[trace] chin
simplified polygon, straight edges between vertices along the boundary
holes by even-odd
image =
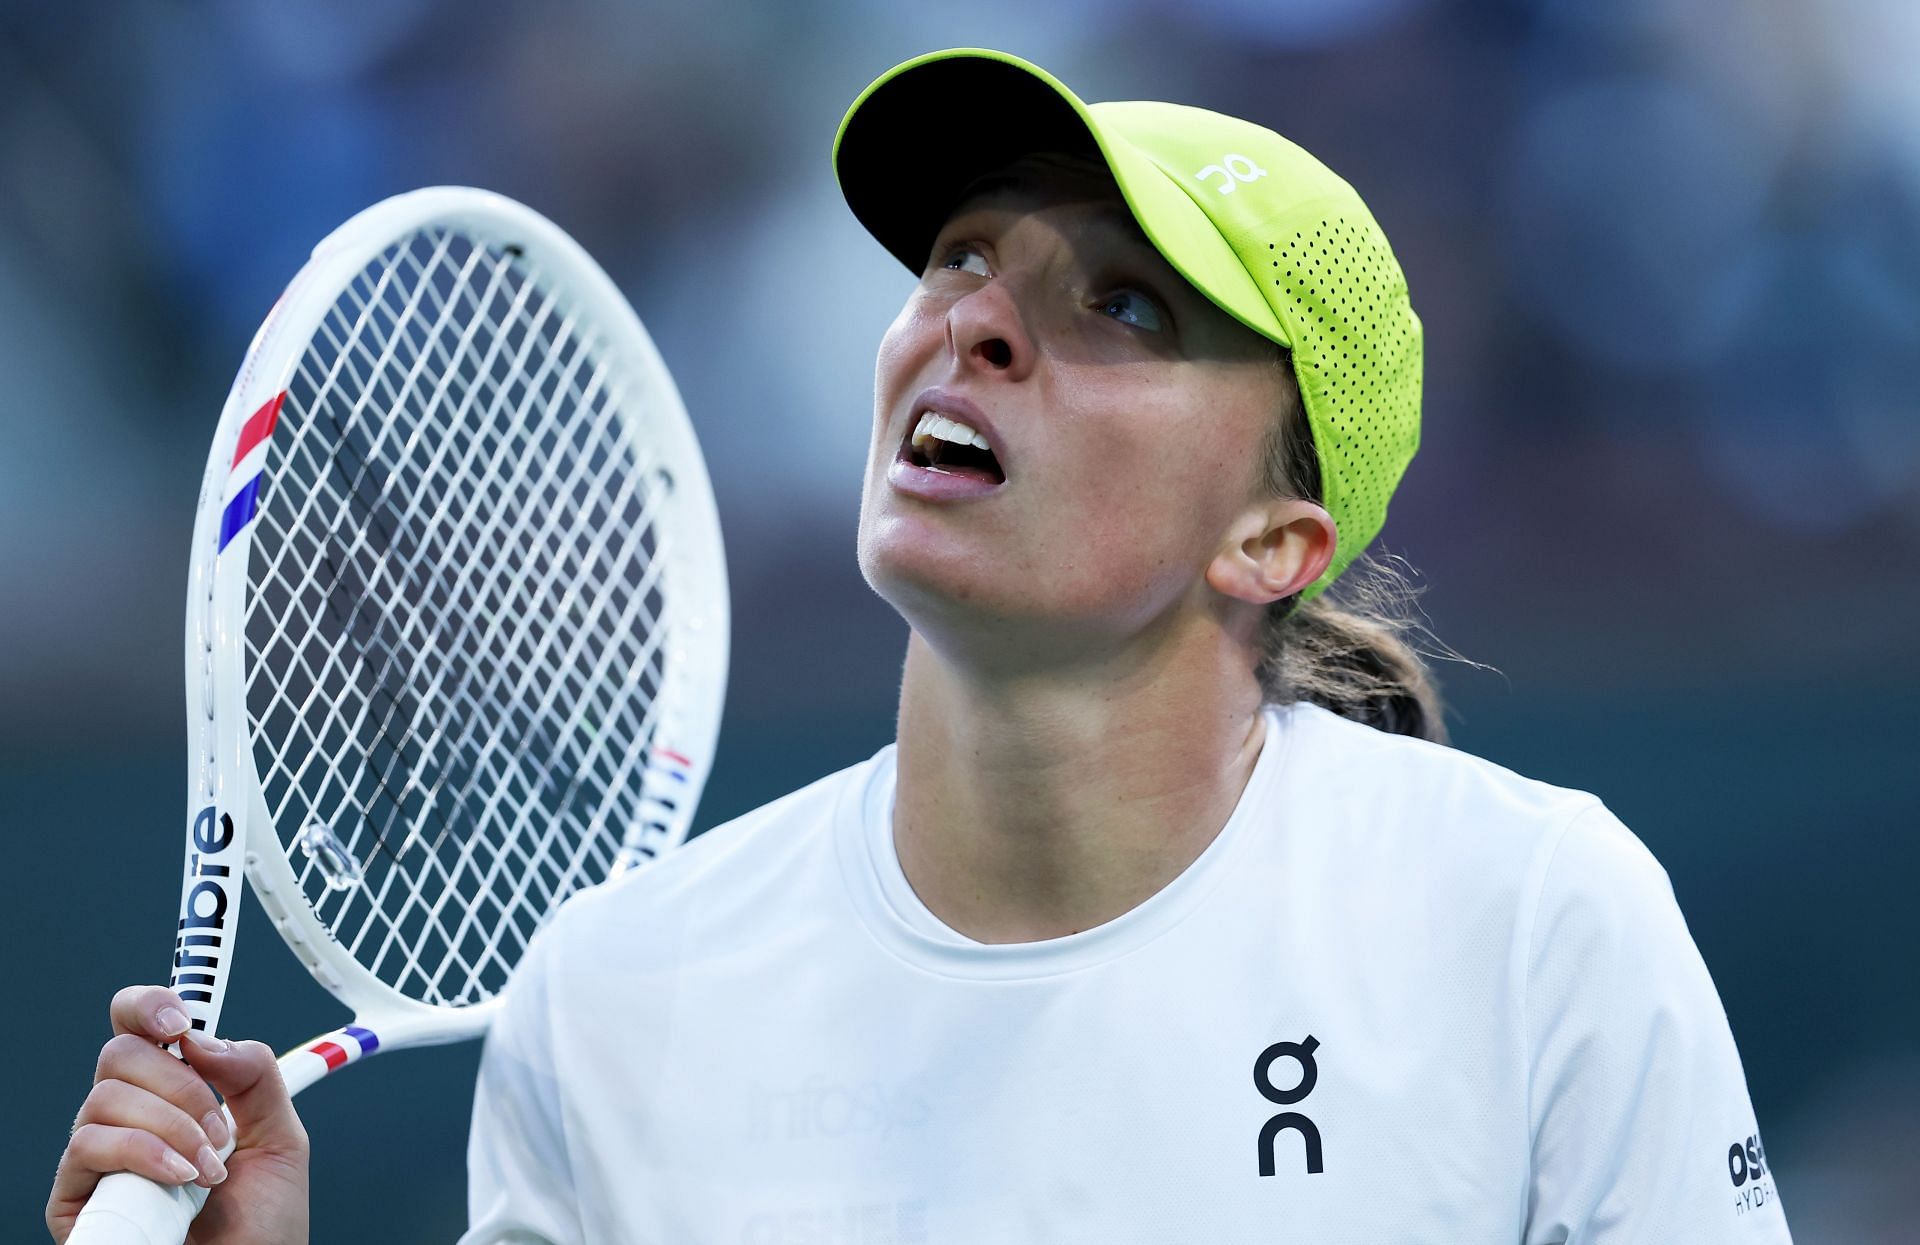
[[[862,534],[859,563],[866,582],[915,631],[940,650],[954,653],[984,642],[999,643],[1045,618],[1044,604],[1031,599],[1032,584],[1010,583],[1004,571],[954,550],[936,551],[925,541],[891,543]],[[1008,592],[1025,589],[1025,597]]]
[[[924,618],[962,612],[998,612],[1004,604],[993,600],[990,569],[957,550],[936,548],[937,542],[922,537],[908,540],[897,519],[876,525],[884,530],[877,533],[863,523],[859,544],[859,566],[868,586],[917,629]]]
[[[1125,641],[1138,622],[1127,616],[1136,603],[1078,599],[1062,584],[1034,576],[1008,573],[1007,567],[957,553],[945,559],[930,556],[926,543],[888,548],[884,542],[862,540],[860,564],[869,586],[897,612],[919,638],[949,663],[979,671],[1012,671],[1071,664]]]
[[[867,496],[862,508],[857,541],[858,564],[869,587],[936,649],[953,658],[991,664],[1020,651],[1033,658],[1050,653],[1063,659],[1124,643],[1177,605],[1186,591],[1178,575],[1154,576],[1139,565],[1087,559],[1046,572],[1032,567],[1049,562],[1044,552],[1007,547],[1014,535],[1007,524],[955,523],[944,513],[923,514],[888,497]]]

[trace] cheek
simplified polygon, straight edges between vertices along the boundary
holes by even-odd
[[[929,357],[944,341],[944,319],[925,297],[911,296],[882,336],[876,358],[875,373],[876,414],[881,414],[912,385]]]
[[[1099,446],[1099,452],[1076,456],[1063,467],[1069,474],[1068,505],[1053,512],[1062,525],[1054,530],[1057,549],[1069,550],[1083,574],[1109,581],[1117,591],[1125,584],[1155,600],[1181,591],[1205,570],[1256,491],[1259,438],[1256,418],[1239,418],[1225,395],[1196,395],[1184,388],[1147,397],[1136,388],[1125,418],[1113,418],[1096,438],[1076,438]]]
[[[1055,483],[1036,496],[1035,513],[1023,524],[1032,547],[1022,550],[1041,564],[1039,578],[1062,613],[1102,614],[1123,618],[1157,613],[1185,593],[1210,560],[1230,517],[1221,512],[1221,464],[1197,453],[1184,429],[1186,421],[1141,405],[1136,390],[1128,419],[1103,419],[1091,411],[1073,434],[1065,460],[1049,466]]]
[[[1093,451],[1072,454],[1064,466],[1074,481],[1073,492],[1087,503],[1082,512],[1092,518],[1108,515],[1130,519],[1129,537],[1155,540],[1155,535],[1192,537],[1192,529],[1222,523],[1246,501],[1252,451],[1242,443],[1238,428],[1222,417],[1220,405],[1182,389],[1164,390],[1125,383],[1109,393],[1110,402],[1086,404],[1071,440]]]

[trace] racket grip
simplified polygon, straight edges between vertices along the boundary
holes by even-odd
[[[119,1172],[104,1176],[78,1217],[65,1245],[184,1245],[191,1224],[205,1202],[209,1191],[192,1182],[181,1186],[164,1186],[132,1172]]]

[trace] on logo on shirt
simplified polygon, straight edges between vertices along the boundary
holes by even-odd
[[[1256,1059],[1253,1070],[1254,1083],[1260,1094],[1275,1105],[1290,1106],[1299,1103],[1310,1095],[1317,1081],[1315,1053],[1320,1044],[1310,1033],[1300,1042],[1281,1041],[1268,1046]],[[1258,1136],[1257,1151],[1259,1176],[1273,1176],[1276,1171],[1275,1147],[1278,1134],[1290,1130],[1300,1133],[1305,1155],[1307,1174],[1317,1174],[1323,1172],[1322,1139],[1316,1125],[1307,1115],[1296,1111],[1284,1111],[1267,1119]],[[1292,1088],[1282,1089],[1274,1084],[1272,1077],[1274,1063],[1284,1057],[1293,1059],[1300,1066],[1300,1079]]]

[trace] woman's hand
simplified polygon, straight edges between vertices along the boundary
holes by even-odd
[[[55,1242],[63,1242],[102,1175],[127,1170],[172,1187],[194,1181],[212,1191],[188,1238],[197,1245],[292,1245],[308,1240],[308,1141],[268,1046],[255,1042],[231,1042],[190,1032],[185,1007],[173,992],[160,986],[132,986],[117,992],[110,1009],[115,1036],[102,1047],[93,1087],[77,1117],[46,1207],[45,1220]],[[230,1138],[215,1090],[224,1098],[238,1132],[235,1149],[223,1162],[218,1154]],[[164,1049],[160,1043],[179,1040],[185,1063]]]

